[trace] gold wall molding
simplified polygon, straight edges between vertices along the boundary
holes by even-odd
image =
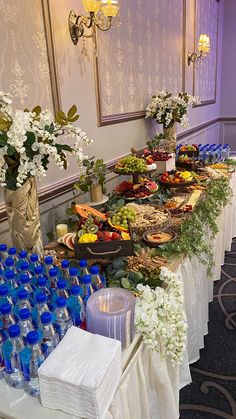
[[[58,110],[61,110],[61,102],[59,86],[58,75],[57,63],[56,58],[55,43],[53,34],[50,7],[49,0],[41,0],[42,4],[43,16],[44,21],[45,35],[47,47],[47,51],[48,61],[50,73],[50,77],[52,93],[53,106],[55,115]]]
[[[198,39],[201,33],[205,33],[210,36],[210,41],[211,47],[210,54],[205,60],[193,63],[193,95],[199,96],[201,101],[200,105],[193,105],[196,107],[208,105],[216,103],[217,89],[218,46],[219,38],[219,32],[220,0],[208,0],[208,3],[204,0],[194,0],[194,51],[196,51]]]
[[[185,85],[186,27],[186,0],[181,0],[182,8],[179,4],[179,0],[155,0],[148,3],[137,0],[135,7],[131,7],[132,0],[120,0],[121,26],[115,27],[105,34],[100,31],[96,33],[95,41],[94,69],[98,126],[123,122],[144,117],[146,107],[152,95],[158,90],[168,89],[172,91],[184,91]]]

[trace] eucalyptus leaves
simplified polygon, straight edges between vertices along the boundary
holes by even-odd
[[[37,177],[46,176],[50,155],[60,168],[67,169],[67,153],[77,156],[80,163],[83,159],[82,144],[91,144],[92,141],[88,139],[86,133],[82,132],[79,127],[74,127],[73,124],[79,117],[76,106],[72,106],[67,114],[61,111],[57,112],[55,121],[50,111],[46,110],[42,111],[41,106],[36,106],[31,112],[29,109],[12,111],[10,96],[0,91],[0,185],[9,189],[14,190],[22,186],[29,177]],[[56,141],[60,135],[74,139],[74,144],[70,145]]]

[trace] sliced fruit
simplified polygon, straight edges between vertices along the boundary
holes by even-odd
[[[96,234],[86,233],[80,237],[79,242],[80,243],[92,243],[97,241],[97,236]]]
[[[130,234],[125,232],[121,232],[121,236],[123,240],[131,240],[131,238]]]
[[[74,206],[76,213],[78,213],[81,217],[86,218],[87,218],[91,215],[93,215],[93,216],[103,220],[106,221],[107,219],[106,215],[91,207],[87,205],[83,204],[77,204]]]
[[[87,232],[90,233],[94,234],[97,233],[98,229],[98,226],[96,224],[92,224],[87,227]]]

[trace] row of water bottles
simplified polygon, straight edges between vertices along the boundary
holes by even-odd
[[[212,164],[225,161],[226,160],[230,157],[230,148],[229,144],[221,145],[223,144],[209,144],[201,145],[203,144],[198,144],[199,155],[195,157],[195,160],[199,160],[203,161],[206,165],[208,164]],[[179,150],[182,145],[183,147],[183,144],[179,144],[176,149],[176,158],[178,158]]]
[[[46,256],[42,262],[37,254],[28,255],[26,251],[22,251],[17,254],[16,249],[12,247],[8,249],[5,244],[0,244],[0,378],[4,378],[11,387],[24,388],[27,393],[35,396],[39,396],[39,386],[37,370],[44,360],[64,336],[69,327],[73,325],[85,328],[85,309],[88,298],[95,292],[105,286],[105,277],[99,274],[99,267],[95,264],[89,268],[86,260],[79,260],[79,268],[71,267],[69,260],[63,260],[60,267],[54,266],[52,256]]]

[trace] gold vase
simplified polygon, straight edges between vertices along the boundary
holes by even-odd
[[[177,126],[176,122],[172,122],[169,127],[165,128],[167,127],[163,126],[163,132],[165,136],[165,139],[162,140],[162,146],[164,149],[166,151],[170,153],[174,153],[176,152],[177,138]]]
[[[39,253],[43,253],[43,245],[41,236],[39,208],[37,191],[35,178],[29,178],[22,186],[15,191],[4,189],[4,196],[10,232],[14,246],[19,250],[26,250],[32,252]]]
[[[102,191],[102,187],[101,184],[94,184],[96,185],[92,185],[90,188],[91,201],[94,202],[98,202],[102,201],[103,195]]]

